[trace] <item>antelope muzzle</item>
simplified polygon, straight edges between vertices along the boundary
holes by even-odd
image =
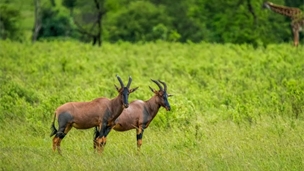
[[[124,109],[125,108],[128,108],[129,106],[129,104],[123,104]]]

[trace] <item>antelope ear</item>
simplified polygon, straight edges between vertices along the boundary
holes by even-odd
[[[174,96],[172,94],[168,94],[168,97]]]
[[[115,87],[118,92],[119,90],[119,88],[114,84]]]
[[[137,88],[130,89],[129,92],[130,93],[131,93],[137,90],[139,87],[135,87]]]

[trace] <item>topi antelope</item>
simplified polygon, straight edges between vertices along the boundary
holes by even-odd
[[[129,94],[135,91],[138,87],[131,89],[129,89],[133,78],[129,77],[128,85],[125,87],[120,77],[118,75],[117,78],[121,87],[119,88],[115,85],[116,88],[119,94],[116,98],[110,99],[104,97],[95,99],[89,102],[69,102],[62,105],[56,109],[51,127],[52,131],[51,136],[55,135],[53,139],[53,149],[55,152],[57,148],[59,154],[61,154],[60,145],[62,140],[70,130],[73,126],[77,129],[88,129],[94,127],[98,127],[98,135],[96,139],[96,144],[97,142],[100,152],[103,148],[103,146],[106,142],[105,136],[115,124],[115,121],[122,112],[124,108],[128,108],[129,106],[128,100]],[[54,122],[57,117],[59,127],[58,130],[55,127]]]
[[[142,144],[142,138],[144,130],[148,127],[151,122],[158,112],[158,111],[161,106],[163,107],[168,111],[172,110],[171,109],[168,99],[168,97],[173,96],[169,94],[167,94],[167,88],[166,83],[163,82],[159,80],[159,81],[154,80],[150,79],[155,83],[156,83],[159,88],[159,91],[155,90],[149,86],[150,90],[155,94],[153,97],[146,101],[138,100],[132,101],[129,106],[129,108],[125,109],[122,113],[116,120],[113,129],[117,131],[127,131],[132,129],[136,129],[136,134],[138,151],[139,151]],[[164,88],[159,84],[161,83],[164,87]]]

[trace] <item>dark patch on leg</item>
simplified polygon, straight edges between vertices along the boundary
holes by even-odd
[[[137,139],[137,143],[138,151],[140,151],[140,148],[142,144],[142,139],[144,131],[144,129],[139,130],[141,129],[137,130],[137,136],[136,135]],[[138,134],[139,131],[141,133]]]
[[[108,135],[112,128],[111,126],[106,126],[104,134],[105,137]]]
[[[73,116],[69,113],[62,113],[58,115],[58,120],[59,128],[59,132],[64,126],[64,130],[65,128],[67,124],[68,123],[72,123],[73,119]],[[63,130],[62,130],[63,133],[65,131]]]
[[[142,127],[144,130],[147,126],[148,122],[150,122],[149,119],[149,113],[146,107],[144,107],[143,116]]]
[[[137,136],[137,140],[142,139],[143,133],[143,132],[139,134],[137,134],[136,138]]]
[[[60,137],[58,138],[62,139],[67,135],[65,133],[61,132],[57,132],[55,137]]]
[[[98,137],[100,138],[104,136],[106,131],[107,125],[106,127],[107,123],[105,122],[103,122],[99,131]]]
[[[111,117],[111,112],[107,109],[105,113],[103,118],[103,122],[107,123]]]
[[[72,115],[69,113],[62,113],[58,115],[58,123],[59,127],[57,132],[56,135],[56,136],[60,138],[60,137],[64,138],[64,137],[69,130],[71,129],[70,126],[71,128],[71,124],[73,120],[73,119]]]
[[[51,131],[50,137],[51,137],[57,133],[57,129],[55,128],[54,121],[51,126],[51,129],[52,133]]]
[[[95,127],[94,134],[94,140],[99,136],[99,132],[97,127]]]
[[[97,144],[98,146],[96,139],[98,138],[99,134],[98,128],[96,126],[95,128],[93,138],[93,148],[96,149]]]
[[[144,129],[140,129],[142,130],[141,131],[139,130],[138,129],[137,132],[137,140],[142,139],[144,131]],[[138,133],[139,131],[141,132],[139,134]]]

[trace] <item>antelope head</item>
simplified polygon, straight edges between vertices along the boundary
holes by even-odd
[[[128,98],[130,93],[131,93],[138,89],[138,87],[131,89],[130,90],[131,81],[132,83],[132,79],[129,75],[129,78],[127,86],[125,87],[121,79],[117,74],[116,76],[120,84],[121,88],[120,88],[115,85],[114,85],[119,93],[120,97],[121,95],[121,100],[124,108],[128,108],[129,106]]]
[[[155,90],[149,86],[150,90],[158,97],[159,101],[158,100],[159,105],[164,107],[167,111],[170,111],[171,109],[168,99],[168,97],[172,96],[172,95],[167,93],[167,87],[166,83],[159,80],[158,81],[151,79],[151,81],[152,81],[159,87],[159,91]],[[161,84],[164,86],[163,88],[161,85]]]

